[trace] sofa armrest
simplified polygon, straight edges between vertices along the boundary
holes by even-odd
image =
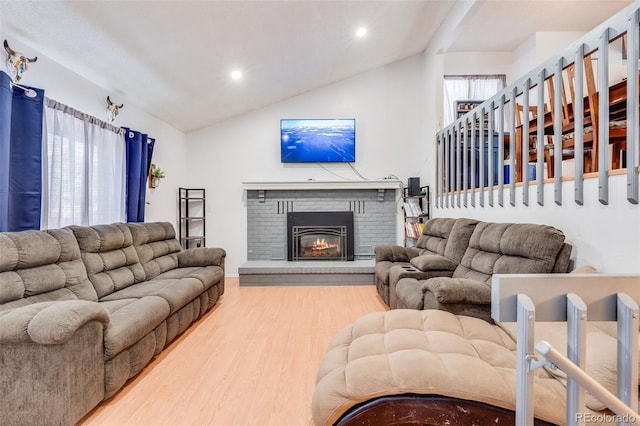
[[[460,278],[455,278],[437,277],[422,282],[423,293],[430,292],[435,296],[439,303],[457,303],[480,304],[491,304],[491,284],[470,279]]]
[[[225,250],[221,248],[199,247],[197,248],[187,249],[177,253],[178,267],[193,267],[216,266],[224,267],[224,265],[226,254]]]
[[[421,271],[454,271],[457,266],[453,261],[443,256],[439,255],[425,254],[427,255],[423,255],[414,257],[410,260],[410,264]]]
[[[418,256],[420,252],[417,248],[413,247],[404,247],[396,245],[381,245],[379,246],[375,246],[374,250],[376,258],[376,262],[386,261],[395,262],[408,262],[414,257]]]
[[[109,322],[109,314],[107,310],[96,302],[81,300],[69,300],[65,301],[55,301],[38,303],[18,308],[0,316],[0,344],[7,343],[36,343],[44,345],[62,344],[68,341],[74,334],[78,330],[88,322],[95,321],[101,322],[105,327]]]

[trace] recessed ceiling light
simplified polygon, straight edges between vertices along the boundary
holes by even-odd
[[[364,37],[365,36],[367,32],[367,28],[365,27],[359,27],[356,31],[356,36],[360,38]]]
[[[231,78],[234,80],[240,80],[242,77],[242,72],[239,70],[235,70],[231,72]]]

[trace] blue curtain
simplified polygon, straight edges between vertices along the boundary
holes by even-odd
[[[34,98],[27,97],[24,89],[12,88],[9,76],[5,72],[0,72],[0,231],[16,231],[40,228],[42,176],[41,178],[43,111],[44,90],[32,88],[37,94]]]
[[[128,222],[144,222],[145,209],[146,185],[155,139],[151,138],[146,134],[126,128],[126,134],[125,138],[126,146],[127,186],[126,206]]]

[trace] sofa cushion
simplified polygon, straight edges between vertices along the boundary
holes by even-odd
[[[97,295],[88,279],[86,270],[81,260],[79,247],[72,233],[68,230],[53,230],[49,231],[34,231],[6,232],[0,234],[0,310],[10,309],[33,303],[58,300],[71,300],[78,299],[96,301]]]
[[[380,396],[412,393],[421,394],[432,394],[477,401],[511,410],[515,410],[516,359],[515,342],[499,327],[482,320],[435,310],[422,311],[401,309],[368,314],[341,330],[333,339],[317,373],[316,386],[312,402],[313,422],[318,425],[333,424],[348,408]],[[543,369],[534,371],[536,403],[534,409],[536,417],[559,424],[564,422],[565,387]]]
[[[452,229],[457,219],[445,218],[434,218],[427,221],[424,227],[423,232],[416,243],[416,247],[420,250],[420,254],[433,254],[444,255],[446,244]]]
[[[128,226],[131,232],[134,246],[145,272],[145,279],[150,280],[167,271],[174,269],[178,267],[178,262],[176,254],[182,250],[181,246],[175,237],[175,231],[173,225],[168,222],[155,222],[153,223],[129,223]]]
[[[0,234],[0,241],[2,245],[2,256],[0,256],[0,270],[5,271],[9,270],[24,269],[51,264],[57,261],[60,255],[60,247],[57,241],[45,232],[39,231],[24,231],[20,232],[8,232]]]
[[[110,312],[110,322],[104,333],[104,361],[109,360],[125,349],[135,344],[159,325],[169,316],[170,308],[166,300],[158,296],[145,296],[140,298],[124,299],[100,302],[101,306],[105,307]]]
[[[456,220],[452,228],[444,250],[444,256],[452,261],[457,266],[461,261],[467,248],[468,248],[470,239],[479,221],[475,219],[460,218]]]
[[[194,278],[199,280],[203,284],[205,291],[220,281],[224,278],[224,271],[222,267],[216,266],[208,266],[206,267],[196,267],[178,268],[159,275],[153,280],[179,279],[188,278]]]
[[[558,254],[564,245],[565,236],[561,231],[553,227],[546,225],[520,223],[512,224],[506,229],[500,241],[500,250],[505,256],[496,262],[493,273],[510,273],[514,269],[520,273],[547,273],[552,271]]]
[[[532,224],[496,223],[483,222],[476,225],[460,265],[453,274],[453,278],[463,278],[486,282],[490,282],[492,274],[505,273],[552,273],[559,252],[564,246],[564,234],[551,226]]]
[[[163,298],[168,304],[170,308],[169,314],[173,314],[181,308],[197,297],[204,291],[204,287],[201,281],[195,278],[185,278],[181,279],[174,279],[156,280],[140,283],[112,293],[100,299],[100,302],[136,298],[142,298],[146,296],[157,296]]]
[[[145,279],[144,271],[132,243],[132,237],[128,227],[122,223],[106,225],[99,225],[88,227],[70,226],[78,242],[89,279],[93,285],[99,298],[103,297]]]

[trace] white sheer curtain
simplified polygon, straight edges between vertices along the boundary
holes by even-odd
[[[486,100],[500,91],[505,87],[506,79],[505,75],[476,75],[454,76],[444,76],[444,86],[443,97],[444,101],[443,108],[443,125],[446,126],[452,123],[456,118],[454,109],[455,107],[455,101],[474,100]]]
[[[126,193],[126,151],[124,137],[124,130],[66,106],[50,99],[45,99],[45,134],[43,138],[43,171],[42,214],[41,229],[51,229],[72,225],[92,225],[126,221],[125,199]]]

